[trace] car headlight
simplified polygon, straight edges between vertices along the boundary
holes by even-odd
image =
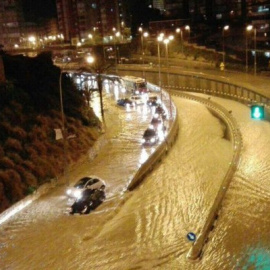
[[[151,138],[150,141],[152,143],[156,142],[155,141],[155,138]]]
[[[71,189],[68,189],[66,192],[67,195],[71,195],[72,192]]]
[[[77,190],[74,192],[74,196],[78,199],[80,199],[82,195],[82,194],[81,190]]]
[[[144,138],[141,140],[143,144],[144,143],[145,143],[146,140]]]
[[[150,124],[149,127],[149,128],[154,129],[154,125]]]

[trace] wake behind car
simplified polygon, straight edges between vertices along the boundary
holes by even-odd
[[[100,188],[104,185],[105,186],[106,186],[104,181],[101,179],[95,176],[87,176],[82,178],[78,181],[76,183],[73,187],[69,187],[66,192],[67,196],[71,198],[78,199],[82,196],[83,191],[88,189],[92,190],[96,190]]]
[[[118,99],[117,101],[117,105],[125,107],[128,106],[134,106],[135,104],[133,101],[128,98],[124,98],[122,99]]]
[[[142,140],[142,144],[146,146],[149,145],[153,145],[157,143],[159,139],[158,134],[156,130],[152,128],[147,128],[144,133],[143,136]]]

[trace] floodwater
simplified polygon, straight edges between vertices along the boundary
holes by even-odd
[[[186,256],[192,244],[186,237],[188,232],[199,233],[206,219],[215,196],[225,175],[232,157],[232,144],[225,139],[223,125],[204,106],[194,101],[173,97],[173,101],[178,109],[179,123],[179,137],[170,152],[137,189],[131,192],[123,192],[142,161],[154,150],[141,148],[140,140],[151,119],[151,113],[146,106],[128,111],[115,105],[108,93],[105,98],[105,106],[106,124],[108,132],[106,146],[94,160],[79,165],[69,172],[74,179],[87,174],[94,174],[104,178],[108,186],[108,197],[106,202],[90,215],[82,216],[69,216],[67,212],[67,203],[64,187],[58,187],[51,193],[42,197],[0,226],[0,269],[16,270],[29,269],[97,269],[105,270],[150,269],[204,269],[208,270],[231,269],[270,269],[270,234],[269,230],[270,216],[268,209],[270,198],[270,160],[269,155],[270,125],[266,122],[249,120],[249,108],[238,103],[217,98],[213,99],[231,111],[238,122],[243,136],[243,145],[242,156],[239,168],[226,195],[218,221],[204,250],[202,258],[197,261],[189,261]]]

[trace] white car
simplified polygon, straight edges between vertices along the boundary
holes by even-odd
[[[104,181],[99,178],[95,176],[88,176],[81,178],[73,187],[69,187],[66,192],[67,196],[71,198],[78,199],[80,199],[81,196],[83,191],[86,189],[90,189],[95,190],[101,188],[103,185],[106,186]]]
[[[130,99],[137,105],[141,105],[145,103],[142,97],[138,95],[133,95],[135,96],[131,96]]]

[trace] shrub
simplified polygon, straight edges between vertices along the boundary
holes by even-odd
[[[36,140],[32,142],[33,147],[36,149],[39,155],[45,155],[47,153],[47,149],[42,141],[41,141]]]
[[[29,135],[29,139],[33,141],[42,141],[46,139],[47,135],[45,131],[40,127],[36,126],[34,126],[31,131],[30,131],[28,135]]]
[[[6,156],[10,158],[13,162],[17,164],[21,164],[23,161],[23,159],[18,153],[14,152],[7,152]]]
[[[36,149],[29,145],[25,145],[25,150],[28,155],[29,156],[33,157],[38,156],[38,153]]]
[[[0,146],[0,158],[4,157],[5,153],[1,145]]]
[[[16,139],[21,140],[25,140],[27,137],[27,132],[23,129],[17,126],[17,127],[12,128],[10,131],[11,132],[13,137]]]
[[[7,157],[4,157],[0,159],[0,168],[5,169],[10,169],[14,168],[15,164],[11,159]]]
[[[0,206],[0,212],[1,212],[7,209],[10,205],[10,204],[5,194],[5,189],[4,185],[0,180],[0,203],[1,201]]]
[[[1,181],[4,185],[4,188],[6,196],[11,203],[14,203],[23,198],[24,194],[23,189],[23,187],[20,176],[15,170],[9,169],[11,170],[2,171],[4,172],[0,173],[0,183]]]
[[[23,183],[27,185],[25,186],[35,186],[36,188],[37,184],[37,180],[35,176],[22,166],[21,165],[17,165],[15,168],[15,169],[20,175]]]
[[[24,149],[23,148],[20,141],[17,140],[12,138],[8,138],[5,143],[4,145],[5,151],[11,150],[15,151],[20,152]]]

